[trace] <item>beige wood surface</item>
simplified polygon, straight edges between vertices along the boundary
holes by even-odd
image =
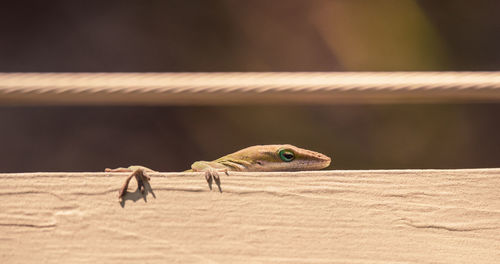
[[[374,171],[335,171],[276,173],[233,173],[222,178],[223,193],[209,190],[202,175],[195,173],[155,173],[151,182],[153,193],[148,192],[145,201],[132,184],[124,204],[117,201],[117,191],[126,174],[122,173],[48,173],[0,174],[0,263],[305,263],[500,263],[500,169],[476,169],[472,170],[396,170]]]

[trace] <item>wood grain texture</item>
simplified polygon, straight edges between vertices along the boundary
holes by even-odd
[[[42,173],[0,174],[0,263],[240,263],[500,263],[500,169],[471,169],[467,170],[406,170],[251,173],[233,173],[222,178],[223,193],[209,191],[203,176],[198,173],[154,173],[151,182],[153,193],[148,192],[145,201],[141,194],[131,191],[122,205],[117,201],[117,193],[126,173]]]

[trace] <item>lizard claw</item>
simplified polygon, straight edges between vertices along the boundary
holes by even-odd
[[[149,182],[151,180],[150,176],[146,175],[144,169],[142,168],[136,168],[130,176],[128,176],[123,185],[120,189],[119,191],[118,198],[122,199],[125,194],[126,194],[130,181],[134,176],[136,180],[138,185],[138,191],[139,189],[143,195],[145,191],[145,182]]]
[[[130,180],[134,177],[135,177],[138,184],[138,191],[139,189],[143,195],[145,191],[145,181],[148,182],[151,180],[150,176],[146,175],[146,172],[155,172],[155,171],[149,168],[142,166],[134,165],[126,168],[122,167],[116,168],[115,169],[107,168],[106,167],[105,172],[131,172],[133,173],[129,176],[128,176],[123,185],[120,189],[119,192],[118,197],[120,200],[123,198],[127,191]]]
[[[212,173],[211,175],[210,171],[206,171],[205,173],[205,177],[207,181],[208,185],[211,191],[212,189]]]
[[[211,169],[213,170],[209,170],[205,171],[205,177],[209,186],[210,190],[212,190],[212,181],[215,181],[216,185],[217,185],[220,192],[222,192],[221,185],[220,177],[218,172],[219,171]],[[226,169],[225,173],[228,174]]]

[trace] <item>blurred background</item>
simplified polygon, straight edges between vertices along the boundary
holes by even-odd
[[[335,1],[298,0],[280,1],[193,1],[12,1],[3,3],[0,12],[0,72],[186,72],[245,71],[473,71],[500,70],[500,1],[413,1],[409,0]],[[186,170],[193,161],[214,159],[247,146],[258,144],[288,143],[318,151],[333,157],[332,169],[451,168],[500,167],[500,104],[422,104],[294,105],[272,105],[208,106],[53,106],[0,106],[0,172],[57,171],[100,171],[104,168],[139,164],[163,171]]]

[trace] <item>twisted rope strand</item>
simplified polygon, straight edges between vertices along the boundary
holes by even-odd
[[[0,103],[41,103],[60,104],[69,103],[91,104],[95,103],[106,104],[114,103],[195,104],[253,103],[265,102],[270,103],[282,102],[315,103],[374,102],[405,102],[409,101],[432,102],[459,101],[500,101],[500,72],[256,72],[238,73],[233,73],[0,73]]]

